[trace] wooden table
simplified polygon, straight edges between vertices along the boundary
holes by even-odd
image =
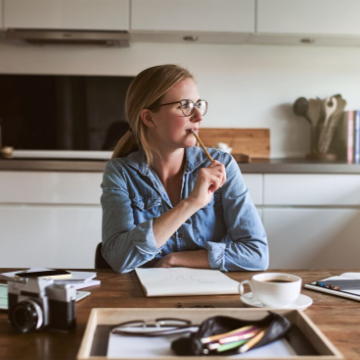
[[[101,281],[101,285],[85,289],[91,291],[91,295],[77,303],[77,330],[72,333],[64,334],[47,332],[39,332],[22,335],[15,333],[7,320],[7,312],[0,310],[0,359],[59,359],[63,360],[76,358],[91,309],[104,307],[123,308],[162,308],[191,307],[195,305],[212,305],[218,308],[238,308],[242,306],[237,295],[207,296],[175,297],[146,298],[140,285],[135,273],[125,274],[116,274],[109,270],[98,270],[98,277]],[[360,303],[358,302],[303,289],[303,293],[312,297],[314,301],[313,305],[305,312],[347,359],[360,359]],[[283,272],[295,274],[301,276],[304,283],[339,274],[346,271],[333,271],[327,270],[311,271],[277,270]],[[239,281],[250,278],[254,273],[228,273],[231,278]],[[10,269],[0,269],[0,272],[11,271]]]

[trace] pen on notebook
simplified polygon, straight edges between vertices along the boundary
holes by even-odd
[[[331,280],[317,281],[316,280],[315,285],[326,288],[337,290],[342,290],[351,289],[353,290],[360,289],[360,279],[344,279],[342,280]]]
[[[202,142],[200,138],[196,132],[192,129],[191,130],[192,134],[194,135],[202,148],[210,161],[212,162],[214,161],[213,159]]]

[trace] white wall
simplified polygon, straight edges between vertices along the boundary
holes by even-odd
[[[188,68],[196,76],[201,96],[209,101],[210,107],[202,126],[207,127],[265,127],[271,129],[271,157],[300,157],[310,151],[310,128],[305,119],[299,118],[292,114],[292,103],[299,96],[324,98],[339,93],[348,101],[347,109],[360,109],[360,49],[341,47],[284,46],[225,45],[140,43],[132,43],[130,48],[121,49],[96,47],[75,47],[53,46],[38,47],[26,45],[0,43],[0,73],[130,75],[136,74],[147,67],[165,63],[178,63]]]

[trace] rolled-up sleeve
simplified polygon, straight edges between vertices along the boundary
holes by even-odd
[[[135,226],[131,202],[124,178],[112,162],[108,162],[105,169],[101,186],[103,191],[101,199],[101,203],[103,211],[102,230],[102,254],[114,271],[120,273],[127,273],[143,265],[153,259],[161,250],[156,243],[153,231],[153,218]]]
[[[268,269],[269,257],[266,233],[258,213],[253,203],[238,165],[230,155],[225,156],[227,180],[220,190],[225,223],[227,230],[226,236],[218,242],[208,241],[205,246],[208,251],[208,259],[211,268],[226,271],[260,271]]]

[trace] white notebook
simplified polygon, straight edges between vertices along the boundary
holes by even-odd
[[[325,293],[329,294],[358,301],[360,301],[360,291],[359,289],[335,290],[323,287],[316,285],[316,281],[312,282],[304,285],[304,287],[308,289]],[[360,280],[360,272],[347,272],[349,273],[344,273],[340,275],[318,280],[317,281],[330,281],[339,280],[356,279]]]
[[[211,270],[184,268],[151,268],[149,269],[137,269],[135,270],[145,292],[146,296],[150,297],[163,296],[177,296],[200,295],[235,294],[238,294],[238,282],[229,278],[229,277],[217,270]]]

